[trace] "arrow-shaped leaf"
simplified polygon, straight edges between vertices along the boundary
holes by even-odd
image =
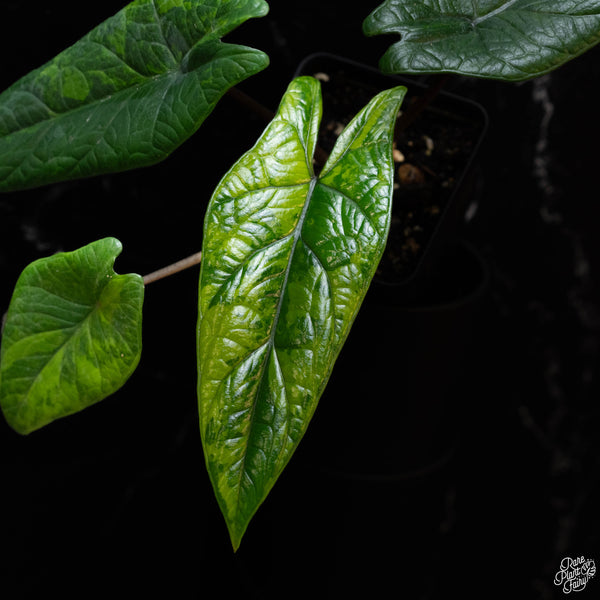
[[[61,253],[35,261],[26,267],[19,278],[8,311],[0,348],[0,403],[7,422],[19,433],[26,434],[56,419],[76,412],[103,399],[121,387],[136,368],[141,355],[141,315],[144,292],[143,280],[138,274],[116,275],[113,269],[114,260],[122,250],[120,242],[112,237],[95,242],[73,252]]]
[[[250,48],[222,43],[220,38],[248,19],[266,14],[268,7],[264,0],[136,0],[43,66],[25,76],[0,95],[0,191],[32,187],[52,182],[153,164],[163,159],[195,132],[228,88],[268,66],[266,54]]]
[[[392,45],[382,58],[380,65],[383,71],[390,73],[422,73],[451,72],[474,76],[508,80],[525,80],[548,72],[586,51],[600,41],[600,3],[596,0],[387,0],[365,20],[364,29],[366,35],[395,33],[401,36],[400,41]]]
[[[391,151],[394,123],[405,89],[397,88],[382,92],[365,107],[345,129],[319,177],[314,175],[312,162],[321,114],[320,88],[316,80],[306,77],[296,79],[289,87],[276,116],[256,145],[228,172],[215,191],[206,216],[200,284],[198,346],[200,423],[207,468],[236,549],[250,520],[284,468],[304,434],[381,257],[389,228],[393,174]]]

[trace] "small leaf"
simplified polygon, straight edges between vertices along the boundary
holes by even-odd
[[[123,247],[115,238],[105,238],[72,252],[56,254],[36,261],[26,267],[19,278],[8,311],[0,348],[0,404],[8,423],[19,433],[26,434],[64,416],[74,413],[103,399],[121,387],[137,367],[141,353],[141,316],[144,292],[143,280],[138,274],[116,275],[113,269],[114,260]]]
[[[390,73],[426,73],[451,72],[465,75],[516,81],[529,79],[546,73],[588,50],[600,41],[600,3],[595,0],[387,0],[364,21],[364,31],[366,35],[398,33],[402,39],[390,47],[380,62],[381,70]]]
[[[392,144],[394,121],[406,89],[397,88],[383,92],[373,99],[345,129],[319,177],[314,174],[312,164],[321,113],[320,89],[317,80],[302,76],[291,83],[276,116],[255,146],[226,174],[213,195],[205,220],[200,287],[198,340],[200,425],[207,467],[236,550],[250,520],[281,473],[304,434],[381,257],[389,228],[393,179]]]
[[[219,39],[248,19],[266,14],[269,6],[262,0],[136,0],[43,66],[25,76],[0,95],[0,191],[19,189],[65,180],[153,164],[163,159],[198,129],[228,88],[268,66],[268,57],[258,50],[224,43]]]

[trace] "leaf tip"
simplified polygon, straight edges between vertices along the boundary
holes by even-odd
[[[110,248],[114,256],[116,257],[120,255],[123,249],[123,245],[117,238],[111,237],[106,237],[103,241],[106,246]]]
[[[270,7],[266,0],[259,0],[258,7],[257,6],[256,16],[258,17],[262,17],[266,16],[269,12],[270,11]]]
[[[238,520],[232,521],[227,520],[227,525],[228,529],[233,552],[236,554],[240,546],[248,525],[248,521],[241,523]]]

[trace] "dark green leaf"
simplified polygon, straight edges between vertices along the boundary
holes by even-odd
[[[397,88],[383,92],[371,101],[345,129],[319,177],[314,175],[312,162],[321,114],[320,86],[315,79],[304,77],[292,82],[275,117],[253,149],[243,156],[222,180],[215,192],[206,215],[200,281],[198,346],[199,362],[199,409],[202,438],[208,470],[236,549],[250,520],[284,468],[304,434],[381,257],[389,228],[393,174],[391,151],[394,123],[405,89]]]
[[[266,14],[268,7],[264,0],[136,0],[42,67],[28,74],[0,95],[0,191],[26,188],[61,180],[123,170],[155,163],[163,159],[196,131],[228,88],[268,66],[266,54],[250,48],[222,43],[220,38],[248,19]]]
[[[25,268],[18,281],[9,308],[0,346],[0,403],[7,422],[19,433],[26,434],[58,418],[71,414],[103,399],[121,387],[136,368],[141,355],[141,317],[144,289],[143,279],[136,274],[116,275],[113,269],[114,260],[122,250],[120,242],[113,238],[105,238],[73,252],[57,254],[34,262]]]
[[[388,34],[399,34],[401,39],[389,48],[380,63],[382,70],[389,73],[425,73],[450,72],[473,76],[510,80],[526,80],[548,72],[586,51],[600,41],[600,3],[596,0],[387,0],[364,21],[365,35]]]

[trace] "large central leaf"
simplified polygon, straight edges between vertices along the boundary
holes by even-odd
[[[396,88],[377,95],[346,128],[319,177],[313,173],[312,162],[321,114],[320,88],[317,80],[305,77],[291,83],[277,114],[256,145],[226,175],[214,193],[206,216],[200,282],[198,345],[200,426],[208,471],[231,534],[233,546],[237,548],[250,519],[268,493],[303,436],[383,252],[389,226],[393,171],[391,152],[394,121],[406,89]]]
[[[582,53],[600,41],[600,2],[596,0],[387,0],[365,20],[364,30],[367,35],[398,33],[401,37],[400,41],[392,45],[381,60],[381,67],[385,72],[402,73],[454,72],[467,75],[510,80],[524,80],[546,73]]]
[[[31,187],[55,181],[115,171],[152,164],[163,159],[196,130],[228,88],[267,66],[269,58],[263,53],[250,48],[222,43],[220,38],[251,17],[263,16],[269,8],[264,0],[136,0],[45,65],[22,78],[0,95],[0,191]]]

